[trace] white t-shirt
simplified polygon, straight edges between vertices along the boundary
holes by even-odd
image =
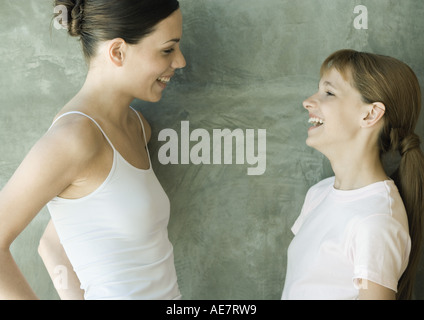
[[[291,229],[295,235],[288,249],[288,263],[282,299],[313,300],[324,299],[357,299],[360,287],[358,279],[368,280],[396,291],[398,282],[408,263],[411,244],[409,234],[407,217],[403,202],[394,182],[390,180],[375,183],[356,190],[345,191],[334,189],[335,178],[331,177],[318,183],[308,191],[301,213]]]

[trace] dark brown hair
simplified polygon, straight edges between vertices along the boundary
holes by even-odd
[[[385,105],[384,125],[380,134],[379,145],[381,154],[393,151],[399,152],[401,159],[398,169],[392,177],[398,188],[407,211],[410,235],[412,244],[408,266],[399,281],[397,299],[410,299],[412,295],[414,282],[422,246],[423,233],[424,195],[424,156],[420,146],[420,137],[414,132],[419,117],[421,106],[421,94],[419,82],[415,74],[409,66],[394,58],[386,56],[349,50],[340,50],[329,56],[324,62],[321,68],[321,76],[333,67],[342,74],[360,93],[364,102],[369,103],[380,102]]]
[[[144,37],[154,31],[155,26],[170,15],[179,8],[179,2],[176,0],[117,0],[113,1],[107,0],[55,0],[53,5],[57,6],[61,5],[66,7],[68,17],[66,27],[71,36],[79,37],[81,41],[85,57],[89,60],[94,56],[99,42],[117,38],[121,38],[130,44],[136,44]],[[56,18],[60,13],[55,15]]]

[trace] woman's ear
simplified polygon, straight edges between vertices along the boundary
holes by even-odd
[[[366,128],[374,126],[384,115],[385,113],[385,106],[384,104],[380,102],[376,102],[366,106],[365,114],[363,117],[361,121],[361,127]]]
[[[124,40],[120,38],[117,38],[110,41],[108,46],[108,50],[109,58],[113,64],[119,67],[123,66],[124,61],[126,56],[128,46]]]

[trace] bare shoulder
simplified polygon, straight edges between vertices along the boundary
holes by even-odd
[[[100,151],[102,133],[86,120],[81,116],[72,115],[59,119],[48,131],[31,149],[0,193],[0,242],[0,246],[7,247],[28,224],[37,213],[53,198],[58,195],[77,179],[81,173]]]
[[[142,119],[145,132],[146,136],[147,144],[150,141],[151,137],[151,127],[150,125],[141,112],[137,111],[136,111],[137,113],[141,118]]]
[[[72,114],[57,120],[53,125],[36,144],[31,151],[32,156],[41,160],[46,167],[50,168],[50,172],[62,177],[69,185],[81,176],[89,165],[99,156],[104,149],[104,137],[102,133],[93,122],[93,121],[84,116],[76,114]]]
[[[92,120],[82,115],[76,114],[68,115],[57,120],[43,138],[45,142],[57,147],[66,149],[66,154],[72,154],[73,156],[81,159],[92,156],[100,150],[100,147],[104,138],[102,133]]]

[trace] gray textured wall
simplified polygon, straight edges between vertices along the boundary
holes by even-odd
[[[279,299],[283,287],[286,264],[286,251],[292,237],[290,228],[300,211],[307,189],[319,180],[332,174],[329,164],[320,154],[304,145],[307,134],[307,116],[300,103],[317,89],[319,64],[333,51],[343,48],[351,48],[394,56],[408,63],[424,85],[424,2],[420,0],[296,0],[180,0],[184,18],[184,32],[182,48],[188,63],[168,88],[162,101],[156,104],[135,101],[134,106],[143,112],[152,125],[153,133],[150,147],[154,168],[172,202],[172,215],[169,227],[170,237],[174,245],[177,271],[181,290],[185,299]],[[36,140],[47,130],[54,115],[76,92],[84,81],[86,69],[78,43],[62,30],[50,29],[50,19],[53,13],[52,0],[0,0],[0,15],[0,188],[5,184]],[[260,176],[247,176],[249,164],[205,165],[161,165],[157,155],[164,142],[158,141],[159,132],[167,127],[180,131],[181,121],[189,121],[190,129],[203,128],[212,134],[212,129],[256,129],[267,129],[266,172]],[[56,293],[35,249],[49,217],[45,208],[13,245],[13,254],[35,290],[42,299],[57,299]],[[356,5],[365,5],[368,10],[368,29],[359,30],[354,27]],[[416,298],[424,299],[424,265],[422,262],[416,288]],[[424,141],[424,117],[422,113],[417,131]]]

